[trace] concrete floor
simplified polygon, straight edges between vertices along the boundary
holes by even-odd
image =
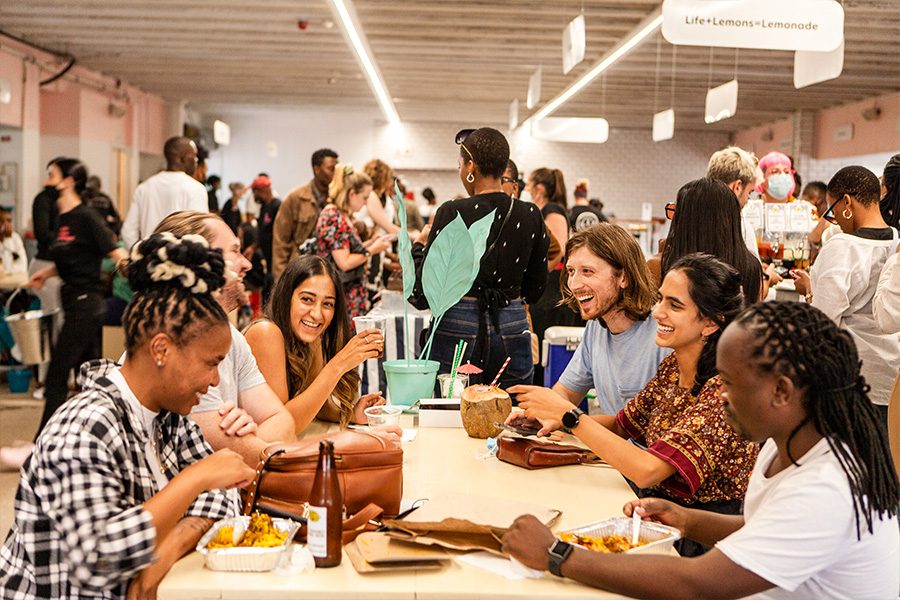
[[[43,400],[36,400],[32,398],[30,393],[24,394],[9,394],[6,384],[0,384],[0,446],[9,446],[16,440],[32,440],[38,426],[43,408]],[[14,500],[19,478],[18,471],[0,471],[0,544],[5,538],[13,521],[14,511]]]

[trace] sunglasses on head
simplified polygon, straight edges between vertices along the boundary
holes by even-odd
[[[468,155],[470,159],[474,161],[474,158],[470,150],[466,147],[464,143],[471,133],[475,131],[475,129],[465,129],[458,131],[455,137],[455,143],[463,148]]]

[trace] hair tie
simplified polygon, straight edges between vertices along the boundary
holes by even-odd
[[[843,386],[823,390],[823,393],[839,393],[855,389],[862,394],[866,394],[871,390],[871,386],[865,382],[864,376],[859,375],[854,381]]]
[[[349,175],[353,174],[354,170],[352,163],[347,163],[344,167],[343,171],[345,176],[349,176]]]

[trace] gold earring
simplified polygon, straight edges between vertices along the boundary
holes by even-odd
[[[471,172],[469,172],[466,178],[466,181],[470,183],[474,183],[475,179],[473,173]]]
[[[850,208],[845,208],[842,212],[842,214],[843,218],[848,220],[852,218],[852,212],[848,209]]]

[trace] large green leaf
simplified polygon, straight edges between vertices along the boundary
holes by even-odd
[[[422,269],[422,287],[432,313],[432,318],[437,322],[449,308],[456,304],[471,287],[474,280],[472,264],[475,260],[472,239],[461,215],[457,214],[456,218],[441,230],[429,247]]]
[[[400,192],[398,184],[395,181],[395,196],[397,201],[400,229],[398,236],[398,257],[402,270],[402,278],[404,299],[408,299],[413,292],[416,280],[415,266],[411,251],[411,241],[407,227],[408,220],[405,202]]]

